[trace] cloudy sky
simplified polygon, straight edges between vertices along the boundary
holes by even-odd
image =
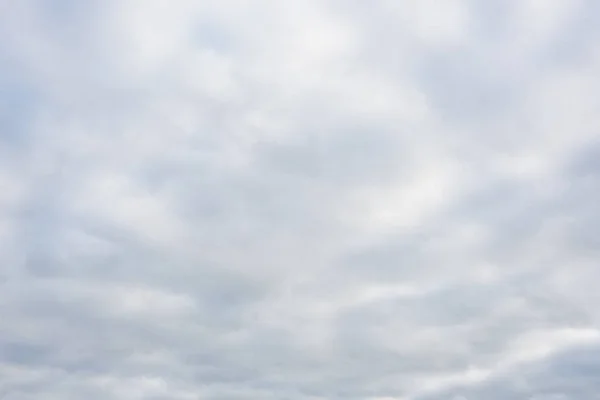
[[[600,4],[593,0],[251,0],[0,0],[0,399],[9,400],[47,399],[260,400],[559,400],[600,398],[600,268]]]

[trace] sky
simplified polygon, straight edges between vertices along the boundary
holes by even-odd
[[[545,400],[600,399],[600,206],[600,3],[593,0],[282,0],[0,0],[0,399],[5,400],[143,400]]]

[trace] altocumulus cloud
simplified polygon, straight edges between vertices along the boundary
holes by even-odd
[[[593,399],[600,393],[600,269],[600,96],[600,8],[594,0],[317,1],[167,0],[23,0],[0,1],[0,397],[7,400],[49,399],[287,399],[292,400]]]

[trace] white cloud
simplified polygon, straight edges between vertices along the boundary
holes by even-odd
[[[410,32],[423,41],[425,45],[452,45],[468,39],[469,27],[469,19],[470,15],[467,2],[463,0],[451,0],[440,4],[433,1],[427,0],[425,1],[410,1],[398,2],[390,1],[386,2],[389,8],[395,11],[399,21],[403,25],[407,27]]]
[[[58,398],[219,399],[338,399],[535,398],[547,395],[587,398],[597,391],[598,363],[581,354],[598,350],[597,272],[598,176],[597,27],[579,25],[595,16],[593,2],[536,2],[410,1],[374,3],[299,1],[128,1],[88,2],[28,0],[0,7],[0,271],[0,376],[0,395],[8,399]]]
[[[521,28],[522,40],[532,46],[546,45],[549,40],[555,39],[557,35],[557,31],[564,27],[564,25],[572,21],[577,12],[582,10],[582,2],[578,0],[573,1],[557,0],[546,1],[536,0],[527,0],[520,2],[515,2],[516,14],[516,18]]]

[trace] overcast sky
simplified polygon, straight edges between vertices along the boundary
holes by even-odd
[[[113,400],[559,400],[600,398],[600,11],[596,0],[53,0],[0,0],[0,400]]]

